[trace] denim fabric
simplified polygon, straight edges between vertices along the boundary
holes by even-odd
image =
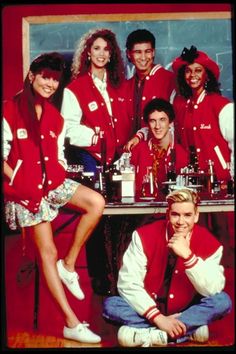
[[[87,172],[92,172],[96,173],[97,169],[96,170],[96,166],[99,166],[100,164],[90,153],[85,150],[81,149],[78,149],[75,153],[76,159],[78,164],[80,164],[84,166],[84,171]]]
[[[142,328],[146,328],[151,326],[149,321],[145,319],[145,318],[141,316],[133,309],[130,306],[122,297],[118,296],[113,296],[105,299],[103,303],[103,317],[108,320],[118,325],[127,325],[133,327]]]
[[[179,319],[187,326],[187,331],[185,336],[177,340],[178,343],[188,340],[188,336],[194,332],[199,326],[207,325],[214,321],[223,317],[230,312],[232,306],[232,302],[229,296],[225,292],[221,292],[212,296],[206,297],[202,297],[199,303],[189,307],[180,314]],[[117,325],[125,325],[138,328],[143,328],[154,327],[146,318],[141,316],[133,309],[130,306],[124,299],[119,296],[105,298],[103,305],[103,317]]]
[[[211,296],[202,298],[199,303],[192,306],[183,311],[179,317],[179,319],[187,326],[187,331],[186,335],[192,334],[198,327],[206,324],[207,325],[218,319],[222,318],[230,312],[232,308],[232,302],[230,298],[226,292],[222,292]],[[183,342],[189,338],[183,337],[177,340],[178,343]]]

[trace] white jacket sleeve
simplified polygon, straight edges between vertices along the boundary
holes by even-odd
[[[136,134],[139,138],[140,140],[144,139],[146,141],[148,137],[149,129],[148,127],[144,127],[140,129],[136,132]]]
[[[10,126],[9,125],[5,118],[3,118],[3,159],[6,160],[7,160],[9,154],[11,149],[11,142],[13,139],[13,137]]]
[[[123,256],[123,263],[119,272],[117,287],[119,293],[129,304],[138,314],[143,315],[151,306],[156,306],[156,302],[149,295],[144,288],[144,280],[146,272],[147,260],[142,247],[141,241],[137,232],[138,231],[134,231],[132,236],[132,240]]]
[[[224,138],[228,143],[229,148],[231,151],[231,167],[230,165],[231,170],[230,172],[232,177],[234,177],[234,104],[231,102],[224,106],[219,115],[219,124],[221,132]]]
[[[63,124],[63,128],[61,133],[60,134],[58,138],[58,159],[61,164],[62,161],[62,164],[66,171],[67,167],[67,160],[65,158],[64,152],[65,146],[64,148],[65,132],[65,124]]]
[[[81,124],[82,112],[81,108],[77,99],[73,92],[67,88],[65,88],[63,94],[63,98],[61,110],[61,114],[65,121],[66,133],[66,137],[70,139],[70,144],[81,147],[90,146],[92,145],[92,140],[95,133],[93,129],[90,128],[85,125]]]
[[[185,270],[186,274],[196,290],[199,293],[203,296],[210,296],[220,292],[224,289],[225,284],[224,267],[220,265],[220,261],[222,257],[223,248],[224,247],[220,246],[215,253],[208,258],[204,260],[199,257],[197,263],[193,266]]]

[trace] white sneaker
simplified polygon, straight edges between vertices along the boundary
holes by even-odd
[[[57,267],[60,279],[61,279],[64,284],[68,289],[77,299],[82,300],[86,297],[85,296],[81,289],[79,285],[79,277],[77,273],[75,272],[71,272],[65,269],[65,268],[61,259],[57,261]]]
[[[92,332],[91,330],[87,328],[89,325],[90,324],[83,322],[85,323],[79,323],[76,327],[72,328],[71,328],[64,326],[63,331],[63,335],[65,338],[74,340],[85,343],[100,343],[101,341],[101,337]]]
[[[208,341],[209,337],[209,329],[207,325],[203,325],[203,326],[198,327],[195,332],[193,332],[190,336],[190,340],[193,341],[203,343]]]
[[[136,328],[127,326],[123,326],[119,328],[118,335],[118,341],[121,346],[128,347],[135,347],[140,346],[142,347],[161,346],[167,345],[167,333],[154,327],[146,328]]]

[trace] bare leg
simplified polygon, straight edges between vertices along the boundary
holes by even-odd
[[[52,295],[59,305],[61,309],[65,316],[65,321],[67,326],[72,328],[79,324],[80,322],[70,306],[68,302],[60,279],[58,273],[56,265],[57,257],[57,250],[54,243],[51,225],[49,222],[44,222],[32,227],[31,226],[32,235],[40,256],[42,265],[42,270],[46,280],[47,285]]]
[[[74,238],[71,246],[68,253],[64,259],[64,264],[66,269],[73,272],[75,269],[75,264],[80,251],[82,247],[85,243],[98,223],[102,215],[104,208],[105,204],[105,200],[99,193],[92,190],[80,184],[75,193],[67,205],[70,206],[74,209],[82,211],[83,213],[77,226],[75,232]]]

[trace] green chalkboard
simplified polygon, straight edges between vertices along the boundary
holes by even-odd
[[[126,39],[129,33],[136,29],[140,29],[144,28],[149,30],[156,36],[156,55],[155,62],[160,63],[167,68],[171,70],[171,63],[174,58],[179,55],[184,47],[189,47],[194,44],[198,49],[206,52],[219,64],[221,72],[220,78],[222,94],[231,99],[233,98],[233,82],[232,59],[232,23],[230,18],[210,19],[202,18],[204,19],[181,19],[161,20],[125,21],[89,21],[83,22],[77,21],[73,22],[45,23],[30,24],[29,39],[29,57],[30,61],[36,56],[43,52],[52,51],[58,51],[65,55],[66,59],[71,61],[75,47],[76,42],[80,39],[82,35],[91,29],[96,28],[110,28],[116,35],[125,60],[126,60],[125,47]],[[126,61],[127,77],[133,74],[133,66]]]

